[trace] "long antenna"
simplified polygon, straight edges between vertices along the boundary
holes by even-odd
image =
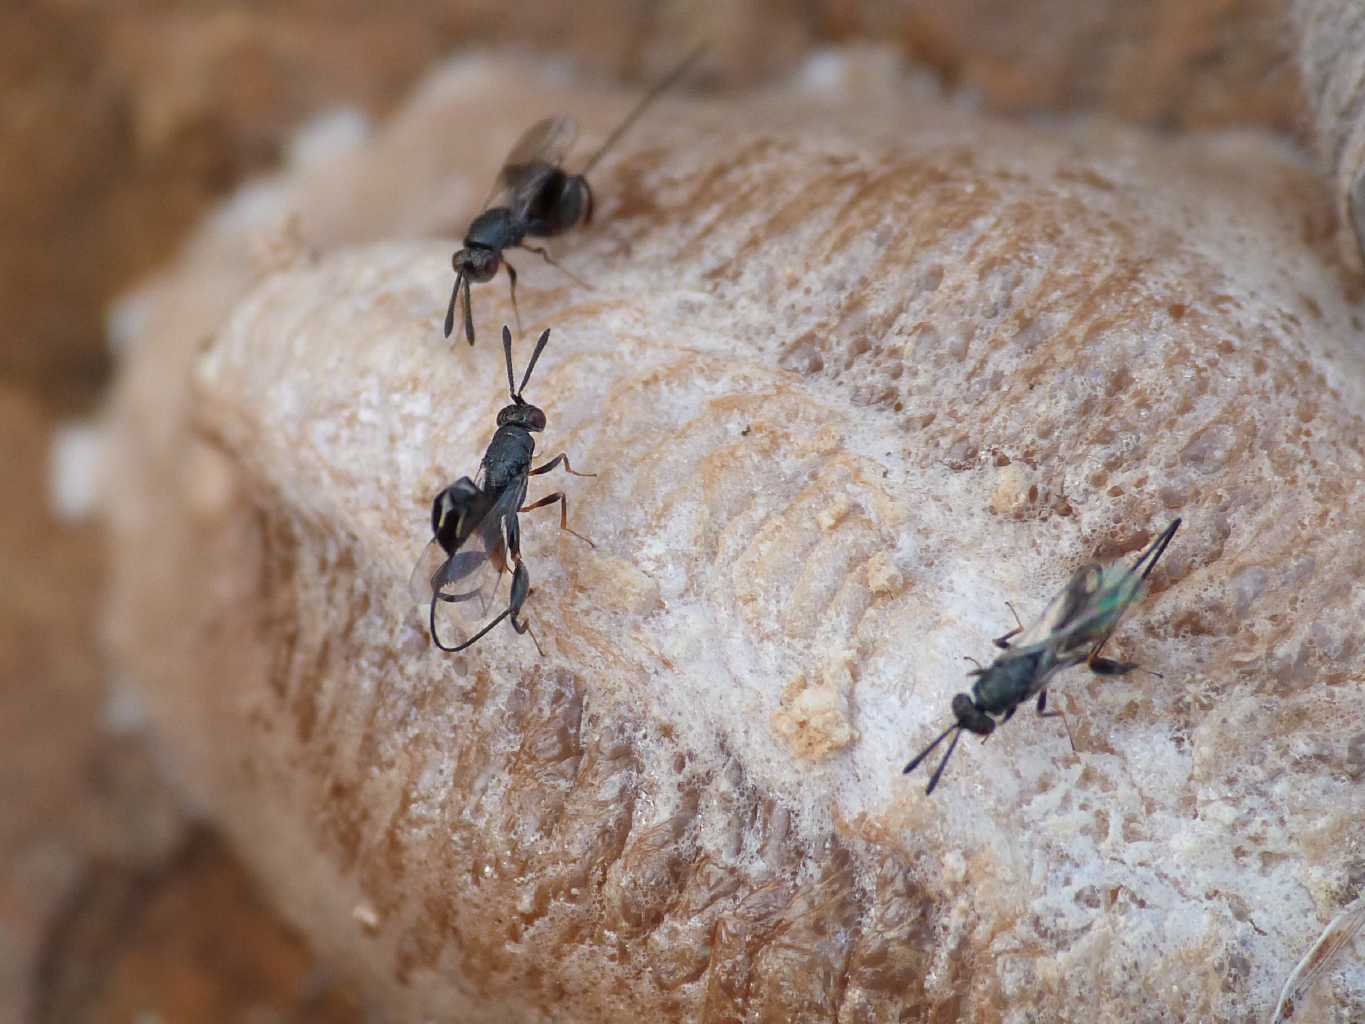
[[[936,787],[949,761],[962,734],[960,727],[955,734],[942,760],[932,776],[926,790],[926,795],[931,795],[933,791]]]
[[[444,337],[449,338],[452,332],[454,325],[454,317],[457,298],[460,292],[463,276],[462,272],[457,272],[444,325]]]
[[[690,67],[707,49],[707,44],[703,43],[698,46],[671,72],[648,92],[608,137],[579,173],[585,176],[591,171],[609,149],[619,140],[638,118],[658,97],[662,93],[678,81]]]
[[[502,335],[510,397],[516,402],[518,395],[514,386],[514,381],[511,350],[512,340],[510,329],[507,325],[503,325]]]
[[[517,392],[517,397],[519,398],[530,378],[537,361],[548,342],[551,330],[547,328],[540,336],[527,367],[520,386]]]
[[[957,722],[947,728],[903,769],[903,774],[907,774],[913,771],[950,733],[961,728],[961,722]]]

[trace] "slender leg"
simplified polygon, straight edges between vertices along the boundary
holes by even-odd
[[[1121,662],[1093,655],[1087,660],[1087,665],[1094,673],[1105,676],[1113,676],[1122,675],[1135,670],[1140,670],[1148,673],[1159,679],[1164,679],[1163,675],[1138,664],[1130,662]]]
[[[1009,640],[1023,630],[1019,627],[1009,631],[991,642],[1000,649],[1007,649],[1011,646]]]
[[[552,258],[545,248],[523,244],[519,247],[540,255],[546,262],[584,288],[591,290],[592,286],[588,284]]]
[[[530,626],[529,619],[518,620],[518,616],[532,591],[529,585],[529,574],[517,554],[508,612],[511,624],[518,634],[529,634],[539,653],[544,658],[544,651]]]
[[[569,474],[581,477],[596,477],[596,473],[581,473],[572,469],[567,453],[561,453],[551,461],[539,467],[529,471],[529,475],[538,475],[549,472],[555,468],[562,462],[565,470]]]
[[[1037,702],[1037,714],[1043,718],[1060,717],[1063,721],[1073,753],[1077,752],[1069,722],[1064,712],[1060,708],[1050,712],[1046,711],[1047,691],[1043,690],[1039,694]]]
[[[561,503],[561,529],[566,531],[584,541],[594,548],[596,544],[586,537],[569,528],[567,524],[567,500],[563,492],[556,492],[522,508],[519,512],[528,512],[557,502]]]
[[[529,574],[522,561],[519,549],[519,523],[513,513],[506,518],[507,555],[515,567],[508,607],[499,613],[470,638],[455,646],[447,646],[437,637],[435,611],[437,600],[456,601],[460,598],[435,592],[431,603],[430,626],[433,640],[439,649],[449,652],[461,652],[473,645],[505,619],[510,618],[514,628],[519,634],[527,631],[529,623],[518,621],[518,617],[530,591]]]
[[[1012,603],[1006,602],[1007,606],[1011,611],[1016,620],[1016,627],[1000,637],[993,640],[993,644],[999,648],[1004,649],[1008,649],[1010,645],[1009,640],[1023,630],[1022,623]]]
[[[519,309],[516,296],[517,273],[514,267],[504,258],[502,262],[507,272],[509,280],[509,291],[514,313],[514,317],[516,324],[518,337],[520,337],[522,332],[522,327],[519,314]]]

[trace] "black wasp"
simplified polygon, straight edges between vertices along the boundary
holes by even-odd
[[[944,757],[930,779],[926,792],[932,794],[964,729],[987,738],[997,726],[994,716],[1006,723],[1024,701],[1037,697],[1037,713],[1043,717],[1061,716],[1061,712],[1046,712],[1047,685],[1055,673],[1083,662],[1097,675],[1122,675],[1139,666],[1100,657],[1100,652],[1127,608],[1139,598],[1144,583],[1182,522],[1178,517],[1141,554],[1131,568],[1115,567],[1105,569],[1093,562],[1076,571],[1064,589],[1053,599],[1035,624],[1025,630],[1022,625],[992,642],[1006,651],[987,668],[977,668],[971,694],[958,693],[950,705],[956,720],[904,768],[906,774],[915,769],[950,733],[954,736]]]
[[[534,124],[518,141],[505,161],[488,200],[469,228],[461,247],[451,258],[456,276],[444,325],[444,336],[449,337],[453,331],[457,298],[463,296],[465,334],[469,344],[475,343],[469,284],[491,281],[500,266],[506,267],[513,310],[521,330],[516,298],[517,272],[503,254],[506,249],[517,247],[536,253],[579,283],[578,279],[557,264],[543,247],[526,244],[526,238],[550,238],[592,221],[593,194],[585,177],[644,111],[665,90],[677,81],[703,52],[703,46],[695,50],[639,102],[577,174],[569,174],[560,166],[577,136],[577,123],[569,117],[552,117]]]
[[[518,514],[557,503],[561,504],[561,528],[593,544],[567,526],[567,498],[559,491],[524,507],[529,476],[547,473],[561,464],[573,476],[594,476],[574,471],[565,452],[534,470],[531,466],[535,445],[532,434],[546,428],[545,412],[524,400],[521,395],[550,336],[549,329],[540,335],[519,387],[514,387],[510,329],[502,327],[510,400],[497,416],[498,427],[484,455],[476,479],[463,477],[437,494],[432,507],[432,537],[410,576],[410,591],[423,606],[429,602],[429,623],[433,642],[444,652],[464,651],[507,617],[518,634],[528,632],[529,622],[517,618],[530,592],[530,578],[521,556]],[[503,574],[510,567],[513,572],[508,606],[480,627],[493,603]],[[456,638],[452,645],[443,643],[437,627],[438,606]]]

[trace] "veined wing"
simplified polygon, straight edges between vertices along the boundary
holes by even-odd
[[[1075,572],[1064,589],[1053,598],[1037,620],[1012,638],[1011,643],[1012,648],[1024,648],[1047,642],[1070,627],[1078,615],[1091,601],[1101,583],[1102,575],[1101,566],[1092,563],[1083,567]]]
[[[499,601],[498,592],[503,575],[507,568],[507,550],[503,519],[495,505],[460,547],[447,554],[435,538],[428,544],[413,571],[410,588],[428,614],[434,641],[446,648],[457,646],[470,640],[503,609],[506,601]]]
[[[1060,652],[1071,652],[1083,647],[1090,647],[1092,656],[1098,652],[1117,626],[1127,608],[1138,600],[1148,577],[1181,523],[1177,517],[1156,540],[1143,551],[1131,567],[1112,567],[1100,573],[1094,588],[1083,605],[1075,610],[1070,619],[1058,632],[1057,641]]]
[[[547,180],[563,167],[563,162],[578,133],[577,124],[572,118],[562,116],[543,119],[527,130],[514,146],[504,162],[485,208],[493,204],[505,206],[520,216],[535,202]]]
[[[434,512],[434,538],[426,545],[411,574],[408,587],[414,600],[428,613],[434,639],[446,647],[457,646],[472,638],[487,621],[499,612],[497,591],[507,564],[506,512],[519,496],[515,493],[491,494],[465,477],[439,495]]]

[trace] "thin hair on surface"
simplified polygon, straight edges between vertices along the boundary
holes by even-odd
[[[1269,1023],[1280,1024],[1292,1020],[1296,1011],[1317,979],[1329,970],[1351,944],[1353,939],[1365,924],[1365,895],[1362,895],[1332,919],[1317,940],[1288,976]]]

